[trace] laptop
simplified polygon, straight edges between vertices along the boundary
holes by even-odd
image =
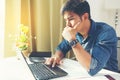
[[[45,62],[41,61],[39,62],[35,62],[35,63],[30,61],[30,59],[26,59],[22,53],[23,52],[21,52],[23,60],[24,60],[31,72],[35,79],[36,80],[47,80],[60,77],[67,76],[65,75],[69,74],[62,69],[57,66],[54,67],[54,68],[43,63]],[[44,58],[41,59],[46,60]]]

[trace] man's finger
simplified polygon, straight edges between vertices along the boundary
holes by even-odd
[[[55,67],[56,63],[56,57],[55,57],[53,62],[52,67]]]
[[[73,28],[76,29],[80,23],[80,21],[76,23]]]
[[[46,59],[45,64],[50,65],[51,63],[50,58],[48,59]]]
[[[46,59],[45,64],[50,65],[52,64],[53,60],[52,58],[48,58],[50,59]]]

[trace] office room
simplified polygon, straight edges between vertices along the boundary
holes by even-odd
[[[71,32],[67,33],[70,29],[72,32],[72,28],[71,26],[68,31],[66,28],[71,24],[72,27],[72,22],[70,23],[70,19],[65,16],[71,15],[75,11],[68,12],[70,11],[66,8],[62,8],[67,0],[0,0],[0,29],[1,27],[0,34],[0,45],[1,43],[0,52],[0,72],[1,70],[0,75],[3,75],[2,80],[9,80],[7,79],[16,80],[35,80],[34,77],[30,71],[27,66],[23,61],[23,56],[21,60],[21,51],[25,59],[29,59],[29,56],[36,56],[41,58],[41,56],[47,57],[49,56],[45,62],[45,64],[51,63],[50,64],[54,63],[54,61],[50,60],[51,59],[56,59],[55,53],[59,52],[61,48],[65,48],[59,53],[65,53],[62,55],[62,59],[60,56],[61,61],[57,60],[60,62],[55,61],[55,64],[61,64],[57,66],[63,69],[67,72],[67,75],[63,77],[57,78],[54,79],[57,80],[95,80],[109,80],[111,79],[106,78],[111,76],[112,80],[116,80],[120,79],[120,73],[119,75],[120,65],[120,41],[119,43],[120,35],[120,4],[119,6],[120,1],[118,0],[75,0],[77,1],[81,1],[81,3],[86,1],[89,3],[90,9],[90,14],[88,14],[82,15],[84,19],[89,19],[88,17],[89,15],[91,19],[86,21],[88,22],[86,23],[83,22],[84,26],[85,25],[97,22],[100,24],[106,23],[115,33],[107,33],[102,35],[101,39],[107,35],[105,34],[109,34],[108,37],[111,35],[115,34],[116,35],[111,37],[116,37],[116,39],[111,39],[111,40],[115,40],[116,44],[115,51],[116,55],[113,55],[118,60],[118,72],[112,71],[108,69],[104,69],[104,67],[97,72],[93,73],[89,70],[92,58],[90,54],[96,50],[92,51],[91,52],[92,49],[87,52],[81,44],[79,44],[80,40],[75,38],[69,33]],[[76,50],[76,46],[81,47],[82,47],[83,53],[85,53],[85,55],[84,55],[79,54],[86,57],[82,58],[76,53],[82,50]],[[63,42],[63,40],[67,41],[72,50],[68,50],[67,46],[60,46],[64,44],[59,44]],[[75,24],[73,20],[73,22],[75,27],[82,25],[82,18],[80,14],[80,19],[79,23]],[[105,49],[108,50],[114,49],[109,47],[109,43],[105,43],[104,47],[107,46]],[[85,35],[84,39],[86,39],[85,42],[90,34],[85,34]],[[22,74],[24,73],[26,74],[20,78],[17,77]],[[81,66],[82,69],[78,69],[80,68],[74,65]],[[113,53],[109,54],[106,50],[108,56],[109,56]],[[82,32],[80,34],[82,38],[84,35],[81,34]],[[104,42],[100,44],[101,47],[104,43]],[[5,73],[6,71],[3,70],[8,70],[7,74]],[[79,28],[73,28],[75,30]],[[106,55],[100,55],[104,57]],[[106,57],[106,59],[109,59],[109,57]],[[103,60],[102,60],[104,62],[108,60]],[[17,66],[19,70],[17,72]],[[81,72],[83,72],[79,75],[77,75]],[[8,78],[4,77],[8,75]],[[90,53],[89,55],[86,53]],[[15,68],[15,70],[11,69]],[[71,72],[69,71],[73,71],[73,73]],[[14,73],[18,72],[18,74]],[[110,38],[109,39],[108,41],[110,41]],[[95,47],[94,45],[92,48]],[[75,4],[72,5],[75,6]],[[13,76],[16,75],[16,77]],[[65,37],[68,36],[70,37]],[[70,38],[72,39],[67,39]],[[102,48],[101,51],[102,53]],[[31,76],[33,77],[28,77]]]

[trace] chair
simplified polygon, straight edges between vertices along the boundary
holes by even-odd
[[[119,72],[120,74],[120,37],[118,37],[117,48],[117,56],[118,62]]]

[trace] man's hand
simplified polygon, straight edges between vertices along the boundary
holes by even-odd
[[[62,59],[64,56],[61,51],[56,51],[54,56],[50,57],[52,58],[47,58],[45,62],[45,64],[50,65],[52,65],[53,68],[55,65],[58,65],[62,63]]]
[[[46,59],[45,64],[50,65],[52,65],[52,67],[55,67],[55,65],[58,65],[62,62],[60,58],[58,57],[53,57]]]
[[[78,32],[77,29],[78,25],[79,27],[80,22],[78,22],[73,28],[68,26],[64,28],[62,35],[64,38],[65,39],[68,41],[70,41],[76,39],[76,33]]]

